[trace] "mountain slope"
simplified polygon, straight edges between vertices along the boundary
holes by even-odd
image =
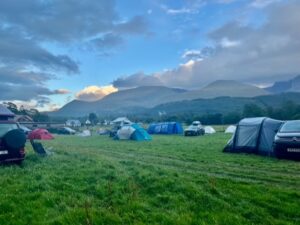
[[[177,95],[187,91],[182,89],[171,88],[160,86],[143,86],[145,87],[132,88],[134,89],[121,90],[106,96],[102,99],[97,101],[91,102],[87,102],[75,100],[67,104],[57,111],[50,113],[50,115],[57,116],[83,116],[91,112],[106,114],[113,112],[128,111],[139,111],[143,108],[150,108],[156,105],[171,101]]]
[[[291,92],[300,92],[300,75],[299,75],[294,78],[290,80],[284,81],[275,82],[271,87],[266,88],[264,89],[272,93],[276,93]]]
[[[83,116],[91,112],[93,112],[104,115],[108,115],[112,113],[129,113],[133,112],[137,113],[142,111],[147,108],[151,108],[166,103],[197,99],[212,99],[218,97],[251,97],[270,94],[267,91],[254,86],[233,81],[222,80],[214,82],[207,86],[199,90],[186,91],[181,89],[171,88],[160,86],[148,86],[125,90],[118,91],[107,96],[100,100],[93,102],[84,102],[76,100],[66,105],[56,112],[51,114],[55,116],[77,116],[81,115]]]
[[[201,98],[205,99],[221,97],[252,97],[264,95],[268,95],[270,93],[269,92],[260,88],[247,84],[231,80],[220,80],[214,82],[199,90],[191,91],[187,92],[182,95],[182,99],[190,99]]]

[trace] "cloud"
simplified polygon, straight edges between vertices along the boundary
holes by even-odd
[[[95,86],[89,86],[80,91],[76,94],[76,98],[79,100],[88,101],[94,101],[99,100],[107,95],[118,91],[118,89],[111,85],[107,86],[102,86],[104,87]]]
[[[240,41],[229,40],[227,37],[225,37],[221,39],[220,43],[223,48],[226,48],[235,47],[241,44]]]
[[[200,61],[194,60],[181,65],[174,69],[160,72],[147,76],[145,75],[141,77],[135,74],[122,79],[122,86],[128,85],[143,86],[146,80],[154,79],[158,83],[167,86],[186,88],[198,88],[216,80],[225,79],[232,79],[247,82],[268,82],[297,75],[300,71],[300,31],[299,27],[300,21],[300,1],[292,1],[289,3],[275,4],[266,8],[267,18],[267,22],[259,27],[254,27],[233,22],[224,25],[208,34],[209,41],[215,45],[211,48],[212,54]],[[203,50],[188,52],[182,56],[196,55]],[[114,85],[118,86],[118,82],[114,82]]]
[[[267,6],[277,2],[283,1],[281,0],[255,0],[253,1],[252,1],[250,5],[253,7],[258,8],[262,8],[267,7]]]
[[[59,95],[63,95],[71,93],[70,90],[64,89],[58,89],[54,91],[54,93]]]
[[[2,0],[0,10],[0,84],[2,88],[0,90],[0,99],[13,100],[13,99],[26,101],[35,100],[40,102],[48,96],[55,94],[64,94],[59,90],[50,90],[47,86],[47,82],[54,79],[58,79],[65,75],[80,74],[79,63],[67,54],[54,54],[49,49],[49,44],[57,46],[62,49],[68,49],[78,45],[83,46],[82,49],[88,48],[96,51],[97,55],[110,55],[110,50],[123,44],[128,36],[133,35],[147,35],[148,31],[148,25],[146,19],[141,16],[134,16],[125,20],[119,16],[116,10],[116,2],[113,0],[87,0],[83,1],[75,0],[52,0],[48,1],[34,0]]]
[[[54,71],[59,70],[69,73],[76,73],[80,71],[76,62],[66,55],[55,55],[51,53],[45,49],[39,46],[37,42],[33,39],[22,36],[18,30],[10,28],[0,28],[0,62],[5,65],[23,67],[28,67],[28,66],[50,70]]]
[[[121,89],[131,88],[139,86],[160,86],[164,85],[162,81],[155,75],[147,75],[141,72],[139,73],[137,73],[130,76],[125,76],[117,79],[113,81],[113,86]]]
[[[183,58],[181,59],[194,60],[201,60],[207,57],[213,56],[215,49],[211,47],[206,47],[200,50],[197,49],[185,50],[181,57]]]

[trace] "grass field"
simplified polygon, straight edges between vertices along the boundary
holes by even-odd
[[[222,224],[226,225],[237,224],[300,224],[300,163],[251,155],[222,153],[222,149],[229,138],[229,135],[218,134],[210,136],[189,138],[180,136],[153,136],[153,142],[114,141],[106,137],[95,136],[87,138],[61,136],[52,141],[44,142],[47,147],[53,147],[53,154],[43,158],[35,155],[29,147],[27,156],[22,166],[8,165],[0,167],[0,224],[22,225],[65,224],[75,225],[80,224],[92,225],[97,224],[177,224]]]

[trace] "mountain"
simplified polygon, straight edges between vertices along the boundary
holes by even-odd
[[[252,85],[247,84],[231,80],[219,80],[214,82],[199,90],[191,91],[182,94],[182,99],[193,99],[197,98],[210,99],[220,97],[252,97],[271,94],[269,92],[265,90]]]
[[[220,97],[212,99],[201,99],[187,100],[176,102],[172,102],[159,105],[147,111],[148,115],[156,115],[160,112],[163,112],[169,115],[174,115],[178,114],[191,113],[203,114],[210,113],[220,113],[224,114],[234,112],[241,112],[246,104],[253,104],[257,105],[262,108],[270,106],[274,108],[278,108],[282,106],[285,102],[290,101],[300,105],[300,93],[280,93],[282,94],[267,95],[251,97]]]
[[[186,92],[184,89],[170,88],[162,86],[144,86],[131,89],[123,90],[116,92],[106,96],[102,99],[97,101],[91,102],[87,102],[83,101],[75,100],[67,104],[57,111],[49,114],[55,116],[83,116],[91,112],[106,114],[110,114],[111,112],[134,111],[139,111],[144,108],[150,108],[156,105],[171,101],[177,95]]]
[[[294,78],[290,80],[284,81],[275,82],[273,86],[265,88],[265,90],[270,92],[273,93],[293,92],[300,92],[300,75],[299,75]]]
[[[174,102],[197,99],[213,99],[219,97],[251,97],[270,94],[267,91],[251,85],[229,80],[221,80],[212,83],[202,89],[189,91],[181,89],[171,88],[160,86],[147,86],[124,90],[119,91],[106,96],[102,99],[94,102],[86,102],[75,100],[67,104],[57,111],[49,114],[53,116],[84,116],[91,112],[93,112],[104,115],[133,113],[132,112],[137,114],[159,105]]]

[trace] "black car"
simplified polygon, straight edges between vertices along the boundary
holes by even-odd
[[[295,120],[293,121],[288,121],[284,123],[278,132],[275,137],[274,144],[274,152],[277,158],[282,158],[296,160],[300,160],[300,120]]]
[[[20,163],[24,160],[25,156],[25,150],[26,136],[24,132],[20,129],[18,124],[12,121],[0,121],[0,161],[1,163],[6,162],[15,162]]]

